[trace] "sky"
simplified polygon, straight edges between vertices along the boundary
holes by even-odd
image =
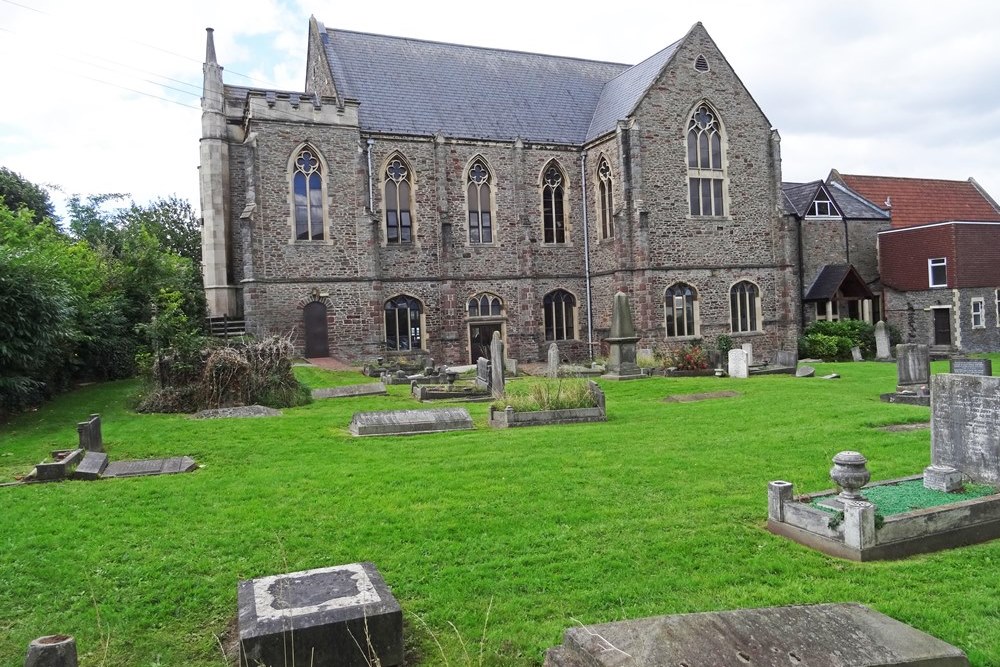
[[[781,136],[784,181],[824,180],[832,167],[844,173],[976,180],[998,199],[1000,191],[1000,2],[845,1],[834,4],[804,0],[683,2],[672,0],[597,3],[508,0],[492,3],[445,0],[391,3],[272,0],[172,0],[165,2],[50,0],[0,0],[0,164],[37,183],[49,185],[57,205],[71,194],[128,193],[138,203],[176,194],[199,208],[197,169],[205,27],[213,27],[218,58],[227,84],[294,90],[303,90],[309,15],[334,28],[626,63],[638,63],[684,35],[694,22],[701,21]]]

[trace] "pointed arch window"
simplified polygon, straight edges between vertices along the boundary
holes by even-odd
[[[469,222],[469,242],[473,244],[488,244],[493,243],[493,230],[491,204],[491,173],[482,159],[476,159],[468,171],[467,196],[467,202]]]
[[[402,351],[418,349],[422,348],[422,309],[420,301],[413,297],[405,294],[387,300],[384,305],[385,342],[387,351]]]
[[[565,290],[558,289],[545,295],[543,300],[544,318],[545,340],[549,341],[562,340],[571,340],[575,338],[576,301],[574,296]]]
[[[565,190],[564,186],[565,178],[562,171],[554,160],[546,168],[543,175],[542,192],[543,225],[544,229],[544,242],[560,244],[566,242],[565,208]]]
[[[494,294],[488,293],[480,293],[469,299],[467,306],[468,318],[491,318],[502,317],[503,313],[503,300]]]
[[[699,335],[700,331],[698,295],[696,289],[686,283],[677,283],[667,288],[665,292],[666,336],[670,338],[677,337],[694,337]]]
[[[602,157],[598,164],[598,209],[601,227],[601,238],[605,239],[614,237],[614,227],[613,214],[614,210],[613,197],[613,184],[610,164],[606,158]]]
[[[761,330],[761,317],[760,294],[759,288],[754,283],[747,281],[742,281],[733,285],[730,292],[731,322],[731,331],[735,333],[757,331]]]
[[[384,176],[385,236],[386,244],[407,244],[412,242],[411,189],[410,170],[404,161],[397,157],[389,161]]]
[[[295,224],[295,239],[300,240],[324,240],[324,213],[322,189],[322,167],[317,155],[310,147],[305,147],[299,152],[294,161],[292,180],[293,207]]]
[[[722,127],[715,111],[706,104],[700,104],[690,118],[687,137],[690,213],[694,216],[713,216],[717,217],[725,215],[725,181]]]

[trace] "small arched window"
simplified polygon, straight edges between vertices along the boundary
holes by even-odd
[[[715,111],[706,104],[700,104],[690,118],[687,139],[690,212],[694,216],[725,216],[724,193],[724,158],[722,140],[722,126]]]
[[[731,322],[731,331],[736,333],[743,332],[760,331],[761,325],[760,290],[754,283],[747,281],[742,281],[733,285],[730,292]]]
[[[689,337],[698,336],[700,328],[697,290],[690,285],[683,283],[678,283],[669,287],[665,292],[666,337]]]
[[[422,348],[422,327],[421,318],[422,308],[420,302],[416,298],[404,294],[387,300],[384,305],[385,342],[387,351],[404,351]]]
[[[614,225],[613,216],[614,212],[613,195],[613,184],[610,164],[606,158],[602,157],[598,164],[598,209],[601,226],[601,237],[605,239],[614,237]]]
[[[324,219],[322,185],[322,170],[319,158],[311,148],[305,146],[294,159],[292,181],[293,210],[295,225],[295,239],[300,240],[324,240]]]
[[[384,191],[385,221],[385,238],[387,244],[404,244],[412,242],[411,191],[410,170],[401,158],[397,157],[389,161],[385,172]]]
[[[491,173],[482,159],[476,159],[468,171],[467,196],[467,202],[469,222],[469,242],[473,244],[488,244],[493,242],[492,218],[491,209]]]
[[[556,161],[551,161],[543,172],[542,195],[542,201],[544,236],[544,243],[566,243],[565,207],[565,178]]]
[[[502,317],[503,311],[503,301],[497,296],[490,293],[482,293],[474,296],[468,301],[467,310],[469,318],[489,318]]]
[[[549,341],[562,340],[570,340],[575,338],[576,301],[574,296],[565,290],[559,289],[545,295],[543,300],[544,318],[545,340]]]

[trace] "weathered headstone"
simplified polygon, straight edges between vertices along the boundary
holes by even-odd
[[[95,480],[101,477],[108,465],[108,454],[101,452],[87,452],[81,462],[77,467],[73,475],[74,479],[89,480]]]
[[[78,667],[78,659],[75,639],[71,636],[63,635],[50,635],[34,639],[29,645],[25,660],[24,667]]]
[[[807,365],[802,366],[797,368],[796,373],[795,372],[796,377],[801,377],[806,378],[815,376],[815,368]]]
[[[490,365],[490,361],[483,357],[478,357],[476,365],[476,384],[478,388],[489,391],[491,379]]]
[[[746,351],[742,349],[730,349],[728,355],[728,372],[730,377],[739,378],[749,378],[749,373],[748,355]]]
[[[547,354],[547,364],[546,375],[551,378],[555,378],[558,377],[560,361],[560,356],[557,344],[553,342],[549,346]]]
[[[876,361],[887,361],[891,360],[891,351],[889,334],[885,323],[882,319],[875,326]]]
[[[383,395],[387,394],[385,384],[381,382],[375,383],[368,383],[353,385],[346,385],[338,387],[316,389],[312,391],[312,397],[316,399],[337,398],[363,396],[370,395]]]
[[[317,667],[369,667],[374,664],[389,667],[402,664],[404,656],[402,610],[373,564],[364,562],[265,577],[238,582],[238,626],[241,656],[240,664],[281,666],[302,665]]]
[[[858,362],[863,361],[863,356],[860,347],[855,346],[851,348],[851,352],[853,361]]]
[[[438,408],[440,409],[361,412],[353,414],[349,429],[354,436],[402,435],[459,430],[469,430],[473,428],[471,416],[465,408]]]
[[[505,362],[505,367],[508,374],[516,377],[518,374],[518,363],[517,359],[512,358],[508,357]]]
[[[927,345],[911,344],[899,344],[896,349],[897,369],[897,392],[912,391],[927,385],[930,379],[930,364],[929,349]]]
[[[931,405],[931,466],[953,468],[977,483],[1000,485],[1000,377],[940,374],[932,378]]]
[[[987,358],[951,358],[949,372],[953,374],[992,376],[992,360]]]
[[[618,291],[614,297],[610,336],[605,340],[610,348],[606,374],[601,377],[618,380],[638,378],[643,376],[637,364],[637,343],[639,338],[636,334],[627,294]]]
[[[746,352],[747,365],[748,367],[753,365],[753,348],[752,343],[744,343],[741,345],[741,349]]]
[[[127,477],[168,474],[173,474],[194,471],[197,467],[195,460],[188,456],[159,459],[133,460],[109,462],[101,477]]]
[[[495,398],[503,396],[505,391],[504,368],[504,344],[499,331],[494,331],[490,346],[491,370],[490,381],[490,391]]]
[[[101,428],[101,420],[99,414],[91,414],[87,420],[77,424],[77,428],[79,440],[79,448],[89,451],[96,452],[105,452],[103,442]]]
[[[775,354],[775,365],[777,366],[791,368],[796,368],[798,363],[798,354],[797,350],[778,350]]]
[[[715,666],[788,667],[795,664],[804,667],[918,667],[935,664],[944,667],[969,667],[963,651],[934,637],[862,605],[840,603],[670,615],[569,628],[564,634],[563,645],[547,650],[544,667],[685,666]]]

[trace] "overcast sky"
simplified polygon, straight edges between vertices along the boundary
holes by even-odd
[[[303,89],[308,18],[312,13],[328,27],[628,63],[639,62],[680,37],[696,22],[701,20],[782,137],[783,179],[791,182],[825,178],[832,167],[850,173],[959,179],[974,177],[996,198],[1000,193],[1000,2],[845,1],[837,4],[802,1],[624,2],[429,1],[395,3],[270,0],[172,0],[165,2],[42,0],[0,0],[0,163],[35,182],[56,185],[66,193],[126,192],[140,202],[176,193],[198,207],[197,165],[205,27],[213,27],[226,83],[296,90]]]

